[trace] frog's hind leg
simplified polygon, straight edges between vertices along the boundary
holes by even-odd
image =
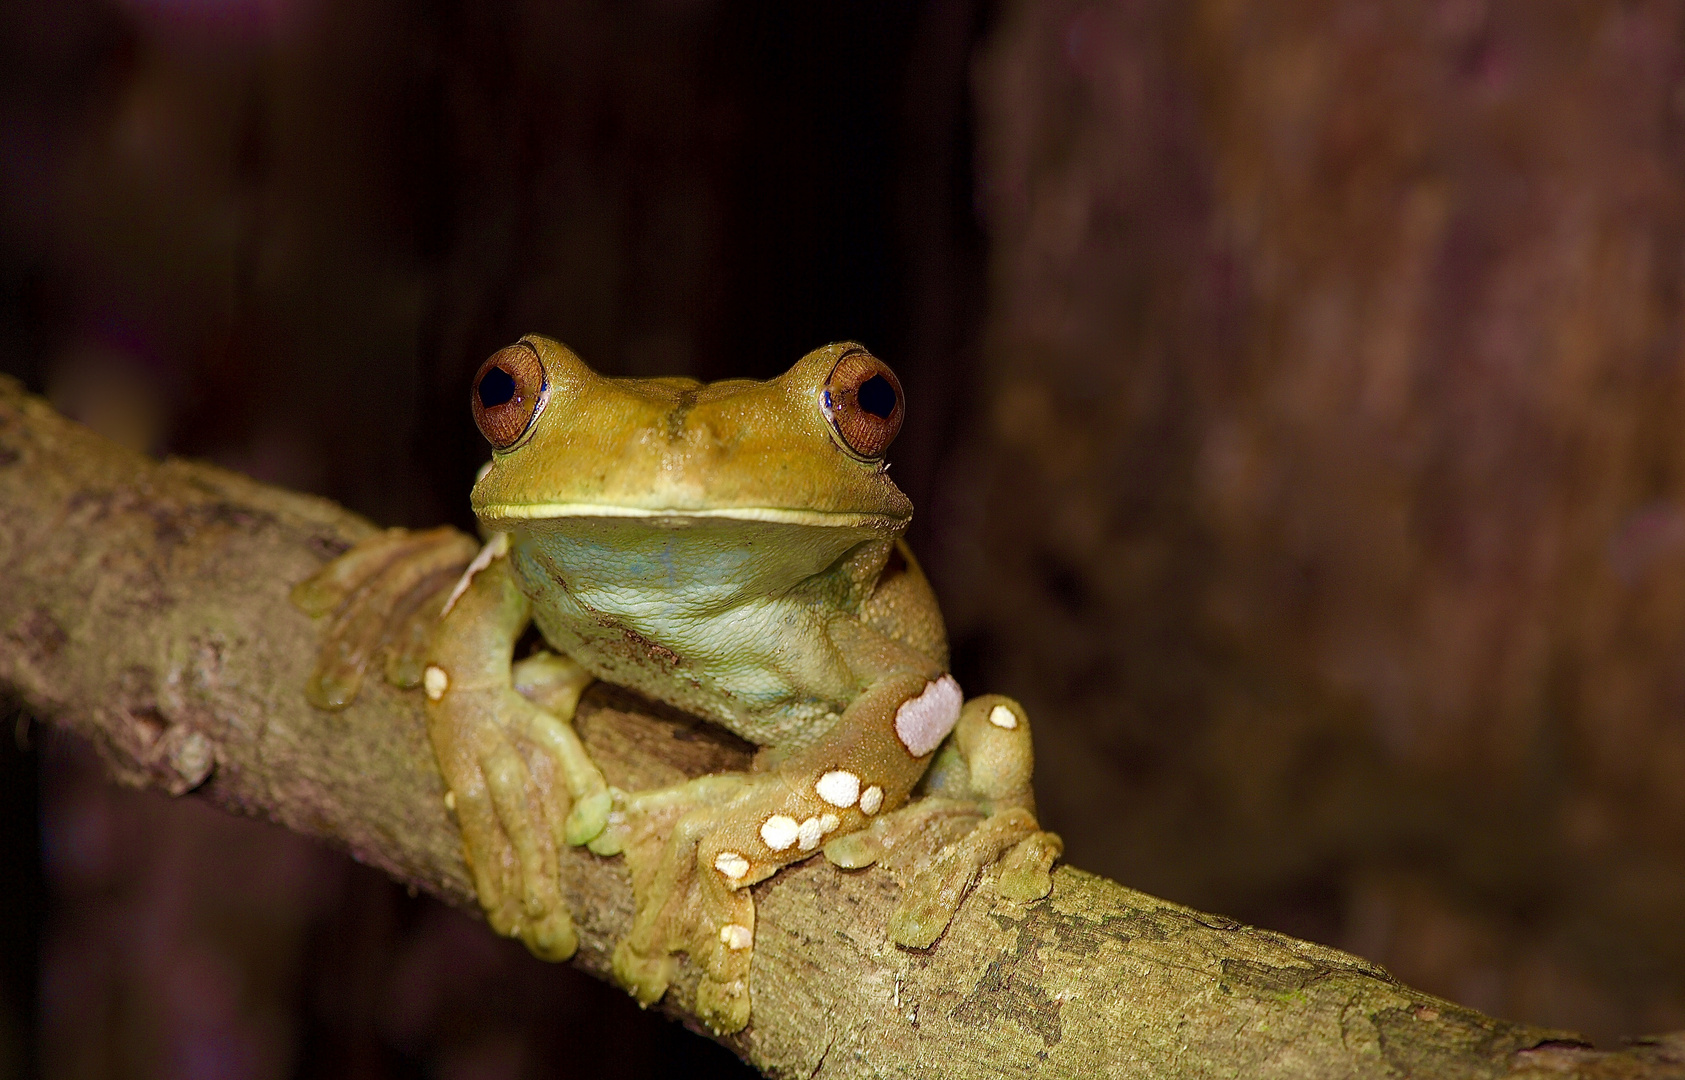
[[[1031,901],[1051,892],[1051,866],[1062,852],[1062,840],[1036,823],[1030,780],[1034,764],[1027,716],[1016,700],[989,694],[967,702],[952,736],[934,761],[923,786],[925,797],[876,820],[869,829],[832,840],[825,848],[827,859],[848,869],[880,863],[902,882],[902,898],[889,924],[890,939],[909,948],[927,948],[940,938],[969,890],[988,866],[999,864],[996,893],[1014,900]]]
[[[617,978],[643,1006],[658,1001],[675,976],[677,952],[686,952],[703,970],[697,1012],[718,1031],[740,1030],[749,1013],[748,970],[755,924],[753,900],[746,886],[751,876],[747,860],[730,847],[748,848],[725,838],[720,829],[722,811],[753,786],[739,774],[719,774],[628,797],[615,844],[626,852],[638,906],[632,929],[616,948],[612,964]]]
[[[337,710],[349,706],[358,695],[369,665],[384,655],[386,676],[395,686],[414,687],[423,679],[421,658],[437,620],[447,588],[459,578],[479,547],[470,537],[449,527],[416,532],[390,528],[363,541],[294,588],[290,596],[294,605],[314,616],[333,615],[324,633],[314,670],[306,685],[306,697],[317,707]]]
[[[1062,841],[1056,834],[1039,829],[1032,787],[1033,751],[1028,717],[1021,703],[1001,695],[983,695],[967,703],[949,745],[965,764],[965,795],[990,812],[975,849],[980,855],[999,843],[1000,872],[995,891],[1009,898],[1024,901],[1040,899],[1051,893],[1051,865],[1063,851]],[[948,780],[957,779],[957,769]],[[987,855],[991,863],[997,855]]]
[[[884,675],[855,697],[832,730],[767,771],[703,777],[675,787],[631,796],[626,803],[627,826],[623,846],[632,875],[637,910],[632,931],[615,951],[615,975],[645,1004],[658,999],[673,975],[672,954],[684,951],[701,970],[697,998],[697,1016],[718,1032],[744,1028],[751,1011],[750,971],[756,923],[751,887],[790,863],[814,856],[827,837],[863,829],[879,811],[899,804],[922,775],[938,742],[948,733],[960,710],[960,691],[950,677],[929,671],[900,670]]]

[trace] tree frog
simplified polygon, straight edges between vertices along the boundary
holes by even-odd
[[[614,952],[614,974],[646,1006],[664,994],[682,951],[700,968],[698,1012],[717,1031],[746,1025],[756,916],[750,886],[822,849],[837,864],[854,868],[917,848],[889,934],[903,946],[930,947],[983,867],[1000,862],[997,890],[1027,901],[1047,895],[1060,841],[1034,819],[1028,718],[1016,701],[993,695],[966,701],[947,667],[946,633],[932,589],[901,537],[913,511],[883,459],[904,417],[903,391],[891,368],[854,342],[818,348],[772,381],[604,378],[559,342],[533,334],[491,356],[475,376],[470,407],[493,452],[470,497],[487,542],[480,546],[453,530],[387,531],[349,551],[294,591],[301,608],[333,617],[307,694],[321,708],[342,707],[355,697],[366,666],[382,657],[390,680],[425,691],[429,730],[480,899],[492,926],[549,959],[570,956],[577,939],[559,888],[557,850],[564,842],[627,858],[634,886],[635,924]],[[700,777],[665,789],[628,793],[609,788],[570,724],[579,695],[593,678],[614,682],[715,722],[762,748],[750,772]],[[549,646],[515,663],[514,649],[531,621]],[[932,831],[935,819],[974,827]]]

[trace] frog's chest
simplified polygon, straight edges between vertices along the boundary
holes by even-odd
[[[511,556],[518,580],[534,605],[534,618],[547,639],[600,677],[714,720],[745,738],[762,745],[803,741],[804,732],[830,724],[858,690],[857,681],[832,643],[827,627],[835,612],[789,596],[787,558],[769,567],[766,553],[729,535],[710,537],[606,522],[604,527],[538,543],[517,543]],[[793,570],[812,569],[828,552],[808,552]]]

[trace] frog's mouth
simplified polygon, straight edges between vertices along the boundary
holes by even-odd
[[[826,511],[769,507],[689,508],[651,508],[589,503],[519,503],[515,504],[489,504],[475,508],[479,517],[493,519],[545,520],[567,518],[625,518],[646,519],[655,527],[681,528],[692,521],[715,519],[820,527],[880,530],[896,530],[906,525],[906,519],[887,515],[846,511]]]

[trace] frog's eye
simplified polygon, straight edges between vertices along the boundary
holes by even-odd
[[[820,398],[822,409],[841,442],[850,451],[861,458],[874,459],[881,457],[898,433],[904,416],[904,399],[901,385],[891,368],[865,351],[850,351],[839,359],[821,390]]]
[[[471,401],[474,420],[482,435],[498,450],[508,449],[521,439],[544,406],[547,387],[544,367],[535,349],[524,341],[500,350],[482,364],[474,379]]]

